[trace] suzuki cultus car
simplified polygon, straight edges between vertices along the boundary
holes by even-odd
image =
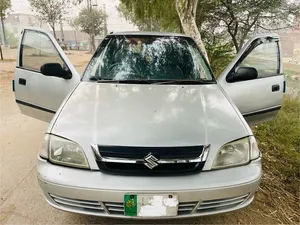
[[[14,78],[14,85],[16,101],[22,113],[50,123],[38,156],[37,170],[39,183],[48,203],[55,208],[71,212],[100,216],[132,218],[168,218],[191,217],[227,212],[245,207],[251,203],[259,186],[261,175],[261,154],[249,125],[260,123],[274,118],[279,110],[285,88],[279,39],[277,34],[264,34],[254,37],[248,41],[220,77],[216,80],[210,67],[192,38],[181,34],[132,32],[112,33],[104,39],[90,60],[82,78],[51,34],[41,29],[27,28],[22,32]]]

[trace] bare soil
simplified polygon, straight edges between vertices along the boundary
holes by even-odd
[[[276,216],[277,206],[277,201],[285,201],[284,196],[281,198],[270,198],[268,192],[259,190],[254,201],[249,207],[235,212],[197,218],[191,219],[144,221],[111,219],[107,219],[99,217],[74,214],[60,211],[49,206],[43,198],[40,188],[38,186],[35,167],[36,163],[36,156],[45,131],[47,127],[46,123],[24,116],[20,112],[15,101],[11,86],[11,82],[13,78],[13,73],[16,63],[16,50],[4,50],[5,61],[0,61],[0,163],[0,177],[1,185],[0,192],[1,196],[0,207],[0,224],[87,224],[91,223],[110,224],[120,223],[141,224],[147,223],[148,224],[177,224],[181,223],[188,224],[271,224],[288,223],[288,221],[283,221]],[[69,51],[67,54],[79,72],[83,72],[84,69],[91,56],[86,52]]]

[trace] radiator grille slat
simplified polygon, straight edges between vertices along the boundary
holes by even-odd
[[[179,203],[179,208],[182,207],[195,207],[198,202],[192,202],[188,203],[182,202],[184,203]]]
[[[110,214],[117,215],[124,215],[124,205],[123,203],[115,202],[104,202],[104,205],[107,209]]]
[[[80,209],[91,210],[95,211],[104,212],[104,210],[100,203],[101,202],[93,201],[83,200],[67,198],[66,197],[62,197],[50,194],[50,195],[52,198],[56,203],[65,207],[76,208]]]
[[[238,204],[244,201],[245,200],[242,199],[238,200],[230,201],[223,203],[216,203],[209,205],[208,204],[203,206],[201,204],[199,208],[200,210],[204,209],[207,209],[221,207],[233,205]]]
[[[195,208],[191,207],[182,207],[178,208],[178,211],[191,211]]]
[[[78,200],[62,197],[61,197],[54,195],[50,194],[50,196],[54,199],[58,199],[63,201],[67,201],[69,202],[82,204],[91,205],[97,205],[101,206],[99,202],[95,201],[82,200]]]
[[[107,208],[109,212],[113,211],[114,212],[122,212],[123,215],[124,209],[125,208],[113,207],[109,207]]]
[[[202,212],[213,211],[217,211],[219,210],[232,208],[236,207],[246,200],[248,198],[249,194],[245,195],[231,198],[224,199],[210,200],[201,202],[199,207],[197,208],[196,212],[200,213]]]
[[[105,203],[106,208],[107,207],[111,207],[124,208],[123,204],[111,203]]]
[[[95,206],[80,204],[73,203],[65,201],[60,200],[58,199],[54,199],[55,202],[65,205],[75,207],[83,208],[92,209],[102,210],[104,209],[100,206]]]
[[[223,203],[230,201],[236,200],[243,199],[248,196],[248,195],[249,194],[237,197],[226,199],[214,200],[204,201],[200,204],[202,205],[213,204],[217,203],[221,203],[225,202]]]

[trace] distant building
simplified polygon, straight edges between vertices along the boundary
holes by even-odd
[[[50,32],[51,33],[53,33],[48,24],[43,21],[40,20],[35,16],[31,14],[21,13],[10,13],[4,21],[6,30],[10,32],[11,33],[13,33],[16,38],[19,39],[21,32],[24,28],[29,26],[34,27],[38,27],[46,30]],[[64,24],[64,41],[68,43],[74,42],[77,41],[78,45],[89,45],[89,35],[78,30],[74,31],[71,27],[66,24]],[[56,29],[56,38],[60,40],[61,42],[62,38],[62,37],[59,24],[57,24]],[[103,40],[103,35],[98,35],[95,39],[96,45],[97,47],[102,40]],[[1,31],[1,38],[2,36],[2,29]]]
[[[89,39],[89,38],[88,34],[82,32],[78,30],[65,30],[64,28],[64,37],[65,41],[75,41],[75,37],[77,41],[77,42],[88,41]],[[62,36],[61,31],[57,29],[56,32],[56,38],[62,40]],[[51,33],[53,33],[52,30]]]
[[[48,29],[48,25],[40,20],[39,20],[34,16],[30,14],[18,13],[10,13],[5,20],[5,26],[9,31],[14,33],[17,36],[19,36],[23,28],[27,26],[40,27],[46,29]]]
[[[52,34],[52,31],[47,23],[38,19],[37,17],[31,14],[19,13],[10,13],[5,20],[5,26],[7,30],[14,33],[14,34],[19,36],[22,30],[27,26],[38,27],[46,30],[51,32]],[[64,29],[64,36],[66,41],[69,40],[75,41],[75,35],[74,30],[66,29]],[[76,37],[77,41],[85,41],[89,39],[88,35],[82,32],[77,30],[76,33]],[[57,24],[56,29],[56,37],[60,39],[61,40],[62,39],[59,24]]]

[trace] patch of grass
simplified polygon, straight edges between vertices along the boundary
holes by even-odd
[[[300,191],[300,104],[299,99],[289,96],[285,96],[282,107],[275,120],[261,124],[252,128],[258,142],[263,155],[263,174],[258,201],[275,209],[273,212],[264,212],[273,216],[283,223],[300,223],[300,217],[299,197]]]
[[[300,73],[299,71],[287,69],[284,69],[284,75],[286,75],[288,77],[295,75],[299,75]]]

